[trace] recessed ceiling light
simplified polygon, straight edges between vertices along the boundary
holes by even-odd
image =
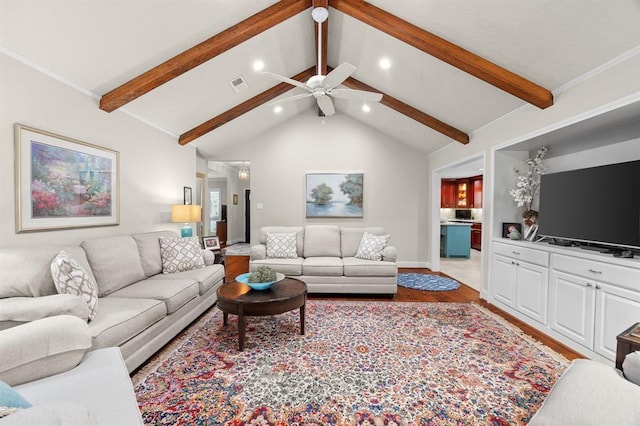
[[[256,60],[255,62],[254,60],[253,67],[254,71],[259,72],[263,70],[265,66],[265,63],[261,60]]]
[[[278,105],[277,104],[274,108],[274,113],[278,114],[282,112],[282,106]]]
[[[379,66],[383,69],[386,70],[390,69],[391,65],[391,63],[390,59],[386,58],[382,58],[379,62]]]
[[[366,113],[370,112],[371,109],[369,105],[368,104],[364,104],[362,107],[362,110]]]

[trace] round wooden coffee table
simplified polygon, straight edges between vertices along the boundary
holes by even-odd
[[[239,351],[243,351],[245,338],[246,316],[267,316],[281,314],[299,308],[300,312],[300,334],[305,335],[305,307],[307,296],[307,287],[305,283],[293,278],[286,278],[274,284],[268,290],[254,290],[245,284],[235,281],[221,285],[217,291],[217,306],[223,313],[223,324],[228,326],[228,314],[238,315],[239,347]]]

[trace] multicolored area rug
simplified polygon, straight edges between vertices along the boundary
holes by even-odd
[[[400,273],[398,276],[398,285],[403,287],[420,290],[435,291],[446,291],[458,289],[460,287],[460,283],[453,279],[432,274],[410,273]]]
[[[222,327],[222,313],[216,308],[212,309],[151,360],[133,378],[140,409],[147,424],[254,425],[394,425],[525,424],[538,409],[553,385],[569,364],[566,360],[483,308],[473,304],[319,301],[312,300],[307,303],[306,336],[300,336],[297,311],[273,317],[249,318],[245,351],[237,352],[237,323],[232,315],[229,326]]]

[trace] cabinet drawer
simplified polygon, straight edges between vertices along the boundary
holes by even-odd
[[[549,254],[546,252],[516,245],[512,245],[496,242],[494,245],[494,253],[535,264],[542,266],[548,267],[549,263]]]
[[[606,282],[637,291],[640,290],[640,269],[635,269],[622,266],[599,262],[580,258],[572,257],[554,253],[552,256],[552,268],[561,271],[602,282]]]

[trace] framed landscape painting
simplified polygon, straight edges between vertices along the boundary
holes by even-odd
[[[119,225],[119,152],[18,124],[15,127],[16,221],[16,233],[25,232],[87,227]]]
[[[325,174],[321,173],[306,174],[306,218],[363,218],[363,173],[358,173],[345,174],[335,173]]]

